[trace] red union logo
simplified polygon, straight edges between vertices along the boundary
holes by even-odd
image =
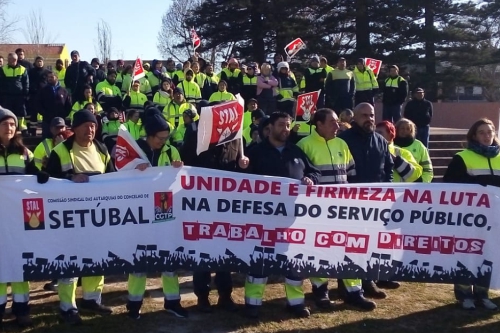
[[[304,121],[309,121],[311,118],[311,113],[313,110],[315,106],[315,104],[313,100],[313,96],[311,95],[307,95],[302,98],[301,110],[302,109],[303,110],[303,114],[302,117]]]

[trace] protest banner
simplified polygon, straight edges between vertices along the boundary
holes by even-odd
[[[120,125],[117,139],[115,147],[115,166],[118,171],[125,170],[130,170],[135,169],[138,165],[142,163],[146,163],[150,164],[147,157],[141,149],[123,124]]]
[[[382,61],[380,60],[369,58],[365,58],[365,63],[366,67],[370,68],[377,77],[381,69],[382,63]]]
[[[194,52],[196,52],[196,49],[200,47],[201,45],[201,40],[197,34],[195,29],[192,26],[190,33],[193,46]]]
[[[305,47],[305,43],[303,42],[301,38],[297,38],[285,46],[285,49],[284,49],[289,59],[293,58],[299,51]]]
[[[33,176],[0,176],[2,198],[0,209],[5,212],[0,228],[0,282],[49,279],[75,276],[124,274],[130,272],[159,272],[177,270],[224,270],[247,273],[328,277],[427,282],[432,283],[472,283],[485,286],[500,287],[497,250],[498,237],[499,189],[477,185],[429,184],[367,184],[320,186],[304,186],[284,178],[266,177],[187,167],[180,168],[160,167],[142,171],[134,170],[92,177],[89,183],[74,183],[67,180],[50,179],[47,184],[38,184]]]
[[[202,108],[198,125],[197,142],[197,155],[207,150],[212,146],[220,145],[238,139],[242,139],[242,133],[244,106],[244,102],[242,98],[238,96],[236,101],[230,101],[217,105],[205,107]]]
[[[317,108],[316,106],[321,90],[313,92],[311,92],[299,95],[297,98],[295,114],[295,121],[304,122],[309,122],[311,119]]]

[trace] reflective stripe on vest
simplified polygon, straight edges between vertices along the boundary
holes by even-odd
[[[53,150],[59,157],[61,165],[61,171],[64,172],[74,169],[74,155],[72,150],[68,151],[68,150],[64,144],[59,144]],[[108,160],[107,155],[103,154],[96,146],[97,151],[100,156],[103,163],[103,168],[101,173],[105,173]]]
[[[461,156],[467,169],[467,173],[472,176],[480,176],[489,175],[500,176],[500,154],[495,157],[491,158],[487,158],[472,151],[468,149],[463,151],[456,154]]]
[[[49,144],[48,140],[51,140],[49,139],[45,139],[47,140],[42,141],[43,146],[45,150],[46,156],[49,156],[51,152],[52,148],[49,145]]]
[[[10,154],[6,157],[0,158],[0,174],[25,174],[27,159],[30,157],[26,154]]]

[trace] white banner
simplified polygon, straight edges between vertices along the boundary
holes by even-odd
[[[223,270],[269,274],[350,278],[357,277],[370,279],[446,283],[461,282],[500,287],[497,265],[498,219],[500,215],[499,190],[495,188],[469,185],[433,184],[364,184],[333,186],[302,186],[291,180],[185,167],[178,169],[164,167],[135,170],[91,177],[90,183],[78,184],[65,180],[50,179],[47,184],[38,184],[33,176],[0,176],[2,222],[0,226],[0,282],[49,279],[69,276],[123,274],[129,272],[158,272],[182,268],[186,270]]]

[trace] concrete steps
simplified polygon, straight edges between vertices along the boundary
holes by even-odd
[[[461,133],[456,133],[460,131],[456,131],[449,133],[430,134],[429,153],[433,166],[434,172],[434,177],[433,182],[441,182],[444,174],[453,156],[458,152],[465,148],[466,140],[466,131],[462,129]]]

